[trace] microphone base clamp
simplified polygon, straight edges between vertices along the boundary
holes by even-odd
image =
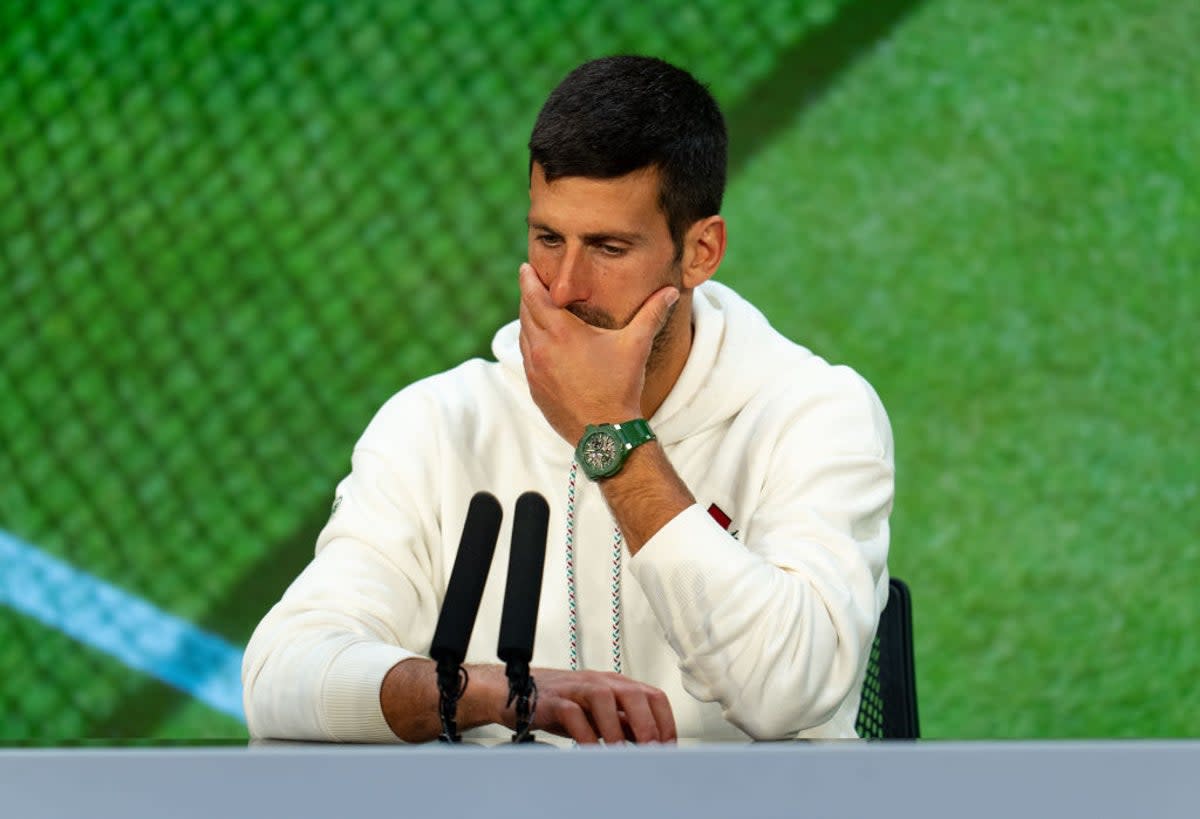
[[[529,669],[527,661],[510,659],[506,664],[506,672],[509,682],[509,693],[506,707],[515,707],[516,715],[512,744],[530,743],[536,741],[531,729],[537,702],[537,688]]]

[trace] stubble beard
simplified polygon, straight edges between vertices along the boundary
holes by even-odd
[[[661,366],[666,357],[671,338],[668,331],[678,302],[668,308],[666,319],[654,338],[647,361],[646,371],[648,375],[657,371]]]

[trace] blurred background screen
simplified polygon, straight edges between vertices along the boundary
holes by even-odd
[[[241,650],[254,625],[308,559],[355,440],[380,404],[406,383],[487,351],[494,329],[516,316],[516,267],[524,259],[528,132],[545,94],[578,62],[611,53],[650,53],[683,65],[711,86],[731,131],[730,252],[719,276],[760,306],[781,330],[830,360],[852,364],[878,388],[895,425],[898,477],[891,569],[913,587],[923,734],[935,737],[1179,736],[1200,734],[1200,712],[1186,695],[1200,674],[1195,591],[1200,585],[1197,276],[1200,260],[1200,4],[1164,0],[981,3],[968,0],[731,2],[218,2],[9,0],[0,12],[0,741],[244,736],[238,677]]]

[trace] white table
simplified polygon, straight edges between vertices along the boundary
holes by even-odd
[[[339,819],[343,817],[458,816],[633,819],[640,816],[736,819],[744,817],[1021,817],[1085,817],[1089,818],[1200,817],[1200,741],[1025,742],[925,742],[896,744],[859,742],[561,749],[544,747],[352,746],[285,744],[245,747],[0,749],[0,817],[19,819],[47,817],[210,818],[236,816]]]

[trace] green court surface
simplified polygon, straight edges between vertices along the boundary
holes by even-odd
[[[1196,440],[1200,157],[1200,6],[1174,2],[773,2],[746,8],[713,3],[334,4],[330,3],[7,3],[0,23],[0,529],[239,645],[308,556],[356,437],[383,399],[409,381],[487,351],[493,329],[516,314],[515,270],[524,257],[526,138],[541,99],[565,72],[585,58],[619,52],[654,53],[685,65],[710,85],[729,116],[733,164],[725,208],[732,240],[720,277],[758,303],[779,328],[830,360],[852,364],[876,386],[894,423],[898,476],[891,568],[913,587],[923,734],[933,737],[1179,736],[1200,734],[1200,715],[1186,696],[1200,670],[1193,589],[1200,584],[1200,449]],[[0,739],[138,734],[192,737],[241,735],[238,722],[25,616],[0,608]]]

